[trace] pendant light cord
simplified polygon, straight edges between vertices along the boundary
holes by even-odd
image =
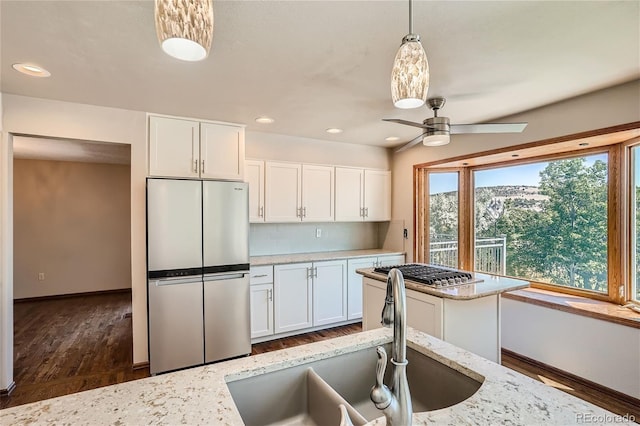
[[[413,34],[413,23],[412,6],[412,0],[409,0],[409,34]]]

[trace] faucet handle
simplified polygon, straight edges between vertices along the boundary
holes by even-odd
[[[377,408],[383,410],[391,404],[393,397],[391,392],[388,387],[384,383],[384,376],[387,364],[387,355],[385,349],[380,346],[376,348],[378,359],[376,367],[376,385],[371,389],[370,398]]]

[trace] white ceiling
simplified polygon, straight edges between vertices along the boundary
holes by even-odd
[[[1,1],[1,92],[159,113],[248,124],[247,129],[334,141],[394,147],[420,134],[418,129],[380,121],[383,117],[421,121],[432,113],[424,107],[416,110],[399,110],[392,107],[389,84],[391,66],[402,37],[408,32],[408,1],[214,1],[215,27],[211,54],[204,62],[184,63],[163,54],[156,39],[152,1]],[[431,78],[429,96],[445,96],[449,101],[440,115],[449,116],[453,123],[468,123],[491,120],[627,81],[640,78],[640,1],[426,1],[414,0],[414,31],[420,34],[429,59]],[[51,78],[37,79],[18,74],[10,67],[15,62],[34,62],[52,72]],[[277,119],[273,125],[259,125],[253,120],[263,114]],[[331,126],[345,129],[343,134],[329,135],[324,131]],[[400,136],[400,142],[384,142],[386,136]]]
[[[13,141],[13,148],[14,158],[21,159],[30,159],[63,161],[82,162],[130,165],[130,145],[125,144],[105,143],[77,140],[55,139],[18,136],[14,136]]]

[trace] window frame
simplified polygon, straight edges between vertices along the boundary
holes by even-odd
[[[459,175],[459,203],[458,214],[459,232],[458,249],[459,269],[474,270],[474,192],[473,171],[579,157],[606,152],[608,158],[607,265],[607,293],[531,281],[531,287],[618,303],[633,302],[631,292],[632,288],[631,245],[633,241],[631,233],[631,183],[629,178],[631,167],[631,147],[640,145],[640,121],[617,126],[519,145],[421,164],[414,165],[414,257],[416,262],[429,263],[428,173],[457,171]],[[594,147],[583,147],[585,141],[596,142]],[[519,158],[511,158],[517,152]]]

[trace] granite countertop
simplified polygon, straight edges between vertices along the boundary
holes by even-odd
[[[405,253],[401,251],[395,251],[380,249],[366,249],[362,250],[351,250],[339,251],[319,252],[275,255],[257,256],[250,256],[250,262],[251,266],[256,266],[278,264],[282,264],[319,261],[336,260],[361,257],[367,257],[383,255],[404,255]]]
[[[391,329],[378,329],[287,349],[133,381],[11,408],[0,411],[0,423],[16,425],[37,424],[123,424],[127,425],[174,424],[243,425],[242,420],[235,406],[226,383],[232,381],[367,348],[390,342],[393,338]],[[429,412],[413,413],[414,425],[437,424],[459,425],[464,424],[567,425],[584,423],[585,417],[600,424],[615,420],[617,424],[626,424],[621,417],[447,343],[410,328],[408,332],[408,346],[473,378],[484,380],[478,391],[465,401],[450,407]],[[369,423],[382,426],[386,420],[382,417]]]
[[[461,300],[470,300],[515,290],[523,289],[529,287],[529,282],[522,280],[480,273],[472,273],[473,277],[482,281],[469,284],[438,288],[413,281],[405,279],[405,287],[408,289],[431,295],[438,297]],[[356,272],[366,277],[381,281],[386,282],[387,278],[387,274],[378,273],[374,272],[374,268],[358,269]]]

